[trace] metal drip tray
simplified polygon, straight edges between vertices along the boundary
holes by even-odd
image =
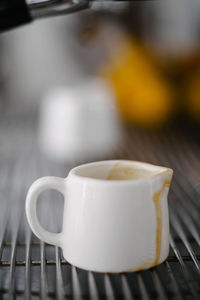
[[[69,165],[61,166],[50,163],[39,152],[36,147],[36,137],[33,123],[24,121],[1,122],[0,131],[0,258],[0,291],[1,299],[95,299],[200,299],[200,146],[188,136],[179,130],[164,130],[157,132],[145,132],[144,130],[126,129],[123,143],[111,157],[103,157],[102,159],[118,158],[139,160],[170,167],[175,170],[174,179],[169,197],[171,226],[170,253],[168,260],[159,266],[150,270],[135,273],[121,274],[99,274],[77,269],[65,261],[59,248],[47,245],[37,239],[31,232],[27,224],[24,213],[24,205],[27,189],[36,178],[46,175],[66,176],[68,171],[80,162],[73,162]],[[57,221],[62,219],[62,201],[57,193],[50,193],[44,194],[45,201],[41,201],[40,209],[41,215],[45,212],[43,220],[45,226],[52,230],[59,230],[61,225]]]

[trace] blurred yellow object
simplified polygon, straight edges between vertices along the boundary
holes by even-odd
[[[187,90],[187,98],[186,105],[185,110],[186,108],[187,113],[189,113],[192,117],[200,122],[200,71],[196,73],[192,76],[192,78],[188,81]]]
[[[148,53],[144,46],[140,45],[140,44],[127,39],[124,43],[119,46],[120,49],[117,49],[108,63],[103,68],[102,73],[110,82],[113,88],[119,108],[125,121],[141,126],[150,127],[156,127],[166,122],[170,117],[173,110],[173,100],[171,88],[168,83],[168,82],[163,79],[152,57]]]

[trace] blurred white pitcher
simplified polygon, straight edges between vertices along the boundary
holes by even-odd
[[[62,247],[65,259],[72,264],[83,269],[101,272],[126,272],[146,269],[158,265],[167,258],[169,250],[169,222],[167,196],[173,173],[171,169],[133,161],[104,161],[82,165],[72,169],[66,179],[54,177],[45,177],[38,180],[32,185],[28,193],[26,203],[26,214],[31,228],[38,238],[48,243]],[[36,214],[36,205],[39,194],[48,189],[54,189],[60,191],[64,196],[63,228],[61,233],[52,233],[41,227]]]
[[[119,139],[120,133],[118,116],[112,93],[104,81],[95,79],[91,79],[73,87],[66,87],[54,89],[48,93],[42,103],[40,113],[40,120],[39,133],[40,145],[43,151],[48,157],[62,162],[66,161],[75,160],[79,161],[105,155],[114,149]]]

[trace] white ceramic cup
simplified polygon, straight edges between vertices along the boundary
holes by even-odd
[[[66,260],[76,266],[88,270],[100,272],[127,272],[150,268],[162,262],[167,258],[169,250],[169,222],[167,196],[173,172],[171,169],[140,162],[121,160],[113,160],[91,163],[79,166],[71,170],[67,178],[48,177],[40,178],[30,187],[26,201],[26,212],[29,224],[36,236],[45,242],[61,247]],[[47,189],[54,189],[62,193],[64,197],[63,229],[61,233],[52,233],[44,229],[39,223],[36,212],[36,205],[39,194]]]
[[[106,82],[98,79],[89,79],[80,83],[73,87],[59,87],[49,91],[44,98],[40,106],[39,129],[39,144],[42,151],[49,159],[63,163],[65,162],[90,160],[99,157],[105,156],[112,152],[117,146],[120,140],[120,123],[117,109],[112,91]]]

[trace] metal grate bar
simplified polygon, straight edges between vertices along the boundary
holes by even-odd
[[[186,193],[185,190],[181,189],[179,185],[176,180],[176,189],[172,188],[173,193],[175,197],[177,198],[173,197],[173,200],[176,201],[176,205],[179,207],[178,211],[180,208],[182,212],[184,210],[187,214],[191,218],[195,221],[195,227],[199,227],[198,221],[199,215],[198,210],[192,205],[190,201],[192,196],[192,193],[191,195]],[[184,201],[177,201],[177,199],[181,199],[183,198],[186,200]]]
[[[104,279],[105,277],[105,282],[104,280],[105,286],[105,291],[108,299],[111,300],[115,300],[115,296],[114,293],[110,279],[110,276],[107,274],[105,274]]]
[[[58,300],[62,300],[64,297],[64,292],[62,274],[61,267],[61,263],[60,252],[58,247],[55,247],[56,253],[56,287],[57,285],[56,292],[57,298]]]
[[[189,148],[187,146],[185,150],[184,147],[184,140],[181,139],[181,143],[177,145],[177,141],[174,140],[173,136],[170,135],[169,139],[168,141],[164,140],[164,146],[168,147],[167,146],[167,142],[169,145],[169,141],[171,145],[171,152],[167,152],[165,155],[168,159],[168,161],[171,161],[173,166],[174,166],[179,173],[179,175],[177,178],[178,183],[181,188],[189,197],[190,193],[187,192],[186,185],[189,191],[193,191],[195,190],[195,186],[193,178],[192,177],[194,176],[188,176],[188,173],[184,172],[187,170],[188,172],[191,168],[190,164],[188,162],[188,157],[186,160],[184,156],[183,157],[183,152],[187,153],[187,156],[189,156],[192,150]],[[192,201],[194,206],[198,205],[198,201],[194,201],[193,197],[191,197],[191,201]],[[197,162],[192,166],[194,166],[198,168],[198,166]],[[180,144],[181,146],[181,150],[180,152],[179,146]],[[190,145],[191,148],[193,148],[193,145]],[[162,154],[162,158],[163,156],[162,152],[158,152]],[[184,186],[183,184],[184,181]]]
[[[21,267],[26,266],[26,260],[20,261],[22,260],[19,260],[15,262],[15,264],[16,266]],[[45,260],[46,266],[56,266],[56,260]],[[191,256],[189,255],[181,255],[183,261],[186,262],[190,261],[191,263]],[[5,261],[5,260],[1,262],[1,267],[10,267],[11,264],[10,261]],[[168,262],[178,262],[178,258],[177,260],[176,256],[170,255],[172,256],[168,257]],[[31,259],[30,265],[33,266],[40,266],[41,264],[41,260],[36,261],[32,261]],[[69,263],[64,260],[61,260],[61,264],[62,266],[69,265]],[[197,259],[200,260],[200,255],[196,255]]]
[[[127,300],[135,299],[132,297],[132,296],[128,282],[125,274],[124,273],[121,277],[122,279],[122,283],[124,298]]]
[[[8,214],[8,209],[7,207],[5,214],[3,214],[2,219],[3,217],[2,222],[1,228],[0,243],[0,260],[2,259],[3,247],[4,245],[3,244],[6,232],[8,225],[8,219],[9,221]],[[1,265],[1,260],[0,263]]]
[[[94,299],[98,300],[100,299],[97,288],[94,277],[94,274],[91,272],[88,273],[89,287],[90,295],[90,299]]]
[[[24,164],[19,161],[19,166],[17,163],[14,170],[13,185],[14,192],[13,195],[16,202],[15,203],[11,202],[10,201],[10,206],[15,206],[15,208],[12,212],[10,216],[11,222],[13,229],[11,233],[11,254],[10,259],[9,280],[9,289],[8,294],[10,298],[14,297],[15,291],[15,278],[14,274],[15,274],[16,263],[17,244],[20,227],[22,218],[22,211],[19,204],[20,200],[21,200],[22,192],[19,182],[18,178],[21,171],[21,168]],[[12,194],[9,195],[12,197]],[[11,201],[11,197],[9,200]],[[8,219],[9,221],[9,216]]]
[[[178,234],[182,240],[189,253],[190,254],[193,261],[195,265],[199,272],[200,272],[200,265],[196,256],[187,238],[177,217],[173,211],[171,211],[171,216],[172,216],[171,220],[171,224],[172,224],[175,230]]]
[[[142,299],[145,300],[150,300],[150,298],[146,288],[143,280],[141,274],[138,274],[138,282],[141,293]]]
[[[158,294],[160,299],[167,300],[167,297],[163,288],[161,282],[157,273],[156,270],[154,270],[152,271],[155,283],[155,285],[157,289]]]
[[[199,246],[200,246],[200,235],[198,230],[190,215],[185,212],[185,209],[182,209],[182,208],[180,205],[177,210],[177,212],[179,216],[179,218],[183,218],[184,222],[188,227],[187,227],[189,231]]]
[[[71,268],[72,276],[72,291],[73,299],[76,300],[81,300],[81,291],[80,284],[78,276],[78,273],[76,268],[72,266]]]
[[[40,247],[41,263],[41,299],[46,299],[47,295],[46,280],[46,265],[45,260],[46,262],[45,253],[45,246],[44,242],[41,241]]]
[[[25,265],[26,263],[25,278],[25,299],[30,299],[31,295],[31,258],[30,260],[31,254],[31,241],[32,235],[30,230],[28,226],[27,225],[26,236],[26,258]]]
[[[167,262],[166,261],[166,265],[169,277],[170,277],[170,281],[173,289],[173,293],[176,297],[178,300],[182,300],[184,299],[181,294],[180,290],[176,281],[173,273],[169,263]]]
[[[15,264],[16,258],[16,244],[19,228],[19,223],[18,223],[16,228],[17,228],[14,232],[12,240],[11,257],[10,262],[11,260],[10,267],[10,271],[9,280],[10,284],[9,293],[9,297],[15,296],[14,295],[15,288],[14,281]]]
[[[175,243],[173,238],[171,236],[170,241],[171,247],[172,247],[174,252],[177,257],[182,268],[183,275],[185,280],[185,283],[188,287],[193,298],[194,299],[198,300],[199,298],[199,297],[196,291],[196,288],[193,283],[193,279],[192,281],[189,273],[186,267],[186,266],[183,261],[179,251]]]

